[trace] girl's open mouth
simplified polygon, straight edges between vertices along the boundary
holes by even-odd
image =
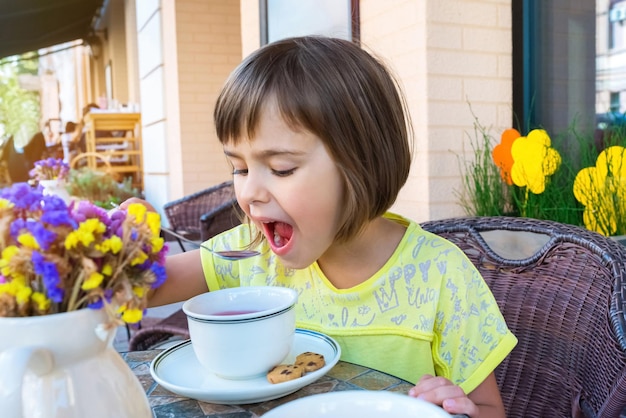
[[[292,237],[293,231],[293,227],[287,223],[281,222],[272,222],[266,223],[264,225],[266,236],[271,246],[275,249],[279,249],[284,247],[288,244]]]

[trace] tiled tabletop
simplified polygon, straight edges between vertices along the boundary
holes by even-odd
[[[162,350],[152,350],[121,353],[122,357],[131,368],[145,389],[155,418],[168,417],[182,418],[186,417],[235,418],[248,418],[259,417],[271,409],[290,401],[310,395],[335,391],[352,390],[380,390],[406,393],[413,386],[409,383],[384,373],[341,361],[330,370],[326,375],[309,385],[289,395],[276,399],[259,403],[243,405],[222,405],[203,402],[181,396],[170,392],[157,384],[153,379],[150,373],[150,363]]]

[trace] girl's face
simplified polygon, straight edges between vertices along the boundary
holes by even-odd
[[[332,245],[338,226],[343,188],[337,167],[319,137],[303,130],[293,131],[283,120],[274,101],[264,107],[254,137],[241,139],[236,146],[232,142],[224,145],[224,151],[233,167],[234,186],[238,202],[247,215],[264,234],[274,253],[279,256],[285,265],[292,268],[305,268],[321,257]]]

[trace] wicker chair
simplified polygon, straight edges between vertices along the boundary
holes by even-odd
[[[241,223],[241,212],[236,201],[232,181],[227,181],[168,203],[164,205],[164,212],[171,230],[191,241],[204,241]],[[184,252],[187,248],[184,240],[174,236]]]
[[[621,244],[579,227],[532,219],[500,217],[472,217],[423,222],[422,227],[455,243],[479,269],[492,291],[510,328],[519,340],[518,345],[495,372],[508,417],[582,417],[615,418],[626,416],[626,248]]]

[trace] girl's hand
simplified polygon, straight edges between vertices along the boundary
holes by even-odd
[[[153,212],[157,212],[155,208],[149,203],[145,200],[135,197],[131,197],[120,204],[119,207],[120,210],[126,210],[130,204],[135,203],[139,203],[143,205],[148,209],[146,210]]]
[[[451,414],[465,414],[472,418],[479,418],[479,408],[467,396],[459,386],[455,385],[446,378],[439,376],[424,375],[413,388],[409,389],[409,396],[415,397],[435,404],[443,407],[444,410]]]

